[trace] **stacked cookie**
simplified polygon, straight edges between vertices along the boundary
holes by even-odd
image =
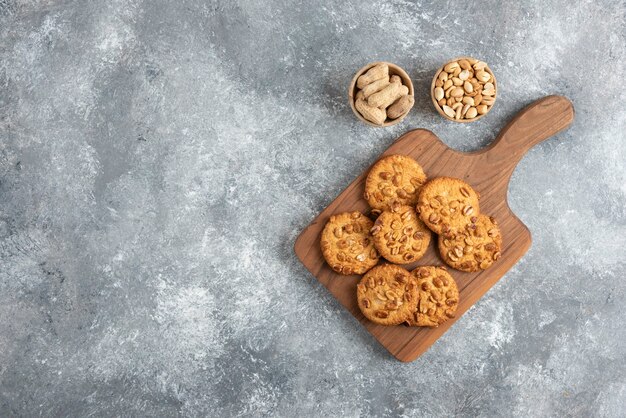
[[[392,155],[381,159],[372,167],[366,179],[364,197],[372,208],[372,213],[378,216],[371,231],[375,247],[384,258],[394,263],[405,264],[416,261],[424,255],[430,241],[430,233],[424,224],[419,218],[414,208],[418,200],[419,192],[422,186],[426,181],[426,176],[421,166],[414,159],[400,155]]]
[[[419,267],[410,272],[399,266],[390,264],[384,264],[373,268],[364,275],[357,287],[357,297],[358,305],[364,316],[373,322],[382,325],[396,325],[404,323],[410,326],[420,326],[435,327],[453,317],[457,308],[459,299],[459,293],[456,283],[450,274],[442,267],[426,266]]]
[[[476,271],[487,268],[500,257],[501,237],[495,219],[480,214],[478,193],[469,185],[460,179],[440,177],[428,181],[422,167],[410,157],[399,155],[383,157],[371,169],[366,179],[364,197],[372,208],[371,213],[376,222],[359,212],[344,213],[332,216],[322,232],[321,243],[323,256],[334,271],[344,275],[365,274],[357,286],[357,303],[366,318],[381,325],[397,325],[404,322],[408,325],[436,327],[455,315],[459,300],[459,293],[455,280],[444,267],[420,266],[410,272],[400,266],[392,264],[377,265],[381,257],[392,263],[399,264],[413,263],[424,255],[429,245],[432,231],[438,234],[438,247],[442,258],[449,266],[462,271]]]
[[[403,264],[414,262],[424,255],[430,242],[431,233],[415,210],[420,191],[427,179],[422,167],[414,160],[406,156],[392,155],[379,160],[371,169],[366,181],[364,197],[372,208],[372,216],[376,217],[375,223],[359,212],[344,213],[332,216],[323,230],[321,240],[322,253],[333,270],[345,275],[366,273],[357,287],[358,304],[364,315],[373,322],[383,325],[397,325],[404,322],[416,326],[436,326],[454,315],[458,301],[458,290],[454,280],[442,267],[423,267],[410,272],[398,265],[386,264],[374,267],[378,263],[381,256],[392,263]]]
[[[427,227],[439,235],[438,246],[441,257],[449,266],[461,271],[472,272],[488,268],[500,257],[502,240],[500,231],[494,218],[480,214],[479,203],[479,194],[468,184],[460,179],[445,177],[438,177],[428,182],[422,189],[419,195],[416,210]]]

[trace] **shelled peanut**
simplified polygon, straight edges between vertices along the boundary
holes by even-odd
[[[356,86],[358,90],[355,99],[355,108],[365,119],[377,125],[383,125],[387,119],[397,119],[405,115],[414,106],[414,98],[409,92],[409,88],[402,83],[402,79],[397,75],[389,75],[389,69],[388,65],[384,63],[380,63],[370,69],[357,79]]]
[[[446,64],[438,73],[434,82],[432,93],[433,101],[438,110],[449,118],[458,121],[471,121],[489,112],[495,101],[497,92],[495,78],[486,63],[472,58],[463,58]]]

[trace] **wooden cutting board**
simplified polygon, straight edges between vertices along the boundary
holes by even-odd
[[[456,317],[436,328],[397,326],[390,327],[373,324],[361,314],[356,302],[356,286],[361,276],[343,276],[336,273],[325,263],[319,243],[321,232],[331,215],[347,211],[359,211],[368,214],[371,209],[363,198],[364,184],[369,169],[356,178],[299,236],[295,243],[295,253],[306,267],[337,299],[393,356],[402,361],[413,361],[423,353],[441,336],[525,254],[531,243],[530,231],[511,211],[507,202],[507,193],[510,177],[518,162],[529,149],[569,126],[574,118],[574,110],[570,100],[560,96],[548,96],[533,103],[516,115],[491,145],[477,152],[464,153],[453,150],[440,141],[432,132],[422,129],[409,131],[393,143],[381,156],[399,154],[411,156],[421,165],[429,178],[440,176],[450,176],[463,179],[480,192],[480,212],[495,217],[501,229],[503,240],[501,258],[488,269],[480,272],[466,273],[448,268],[456,280],[460,291],[460,300]],[[424,257],[406,267],[410,270],[420,265],[443,265],[435,245],[437,241],[435,234]]]

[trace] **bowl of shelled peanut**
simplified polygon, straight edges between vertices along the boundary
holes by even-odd
[[[409,76],[403,69],[394,64],[386,62],[375,62],[365,66],[358,71],[351,82],[348,94],[351,107],[358,119],[371,126],[384,127],[397,124],[406,116],[414,104],[414,94],[413,85]]]
[[[431,90],[432,101],[439,114],[451,121],[467,123],[478,120],[488,113],[494,105],[497,94],[497,84],[494,74],[485,62],[469,57],[462,57],[448,62],[437,71],[432,81]]]

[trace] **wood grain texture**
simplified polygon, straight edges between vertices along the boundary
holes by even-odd
[[[473,186],[481,195],[480,203],[481,213],[494,216],[499,224],[503,236],[502,257],[485,271],[469,273],[448,269],[459,285],[460,299],[456,317],[436,328],[396,326],[389,327],[373,324],[361,314],[356,301],[356,286],[361,276],[343,276],[336,273],[324,262],[319,242],[321,231],[332,214],[356,210],[368,214],[370,209],[363,197],[364,183],[369,169],[357,178],[324,210],[304,230],[295,242],[295,253],[306,267],[369,332],[397,359],[406,362],[414,360],[423,353],[442,335],[525,254],[531,243],[530,231],[510,210],[507,200],[507,193],[510,177],[518,162],[530,148],[569,126],[574,118],[574,110],[570,100],[560,96],[548,96],[531,104],[515,116],[489,147],[473,153],[462,153],[449,148],[430,131],[422,129],[409,131],[392,144],[381,156],[400,154],[411,156],[423,167],[428,177],[449,176],[461,178]],[[420,265],[444,265],[437,252],[435,234],[430,245],[423,258],[406,266],[410,270]]]

